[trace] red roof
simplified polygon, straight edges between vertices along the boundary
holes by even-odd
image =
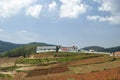
[[[67,48],[61,48],[61,50],[66,51],[69,49]]]
[[[120,56],[120,52],[116,52],[114,53],[116,56]]]

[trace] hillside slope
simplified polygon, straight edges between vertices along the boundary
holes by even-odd
[[[112,53],[113,52],[120,51],[120,46],[115,47],[107,48],[96,46],[91,46],[82,48],[84,50],[90,51],[88,50],[92,49],[98,52],[111,52]]]
[[[26,57],[30,55],[28,54],[32,54],[36,53],[36,47],[39,46],[53,46],[50,44],[43,43],[31,42],[33,43],[24,44],[24,45],[10,50],[3,52],[0,56],[3,57],[17,57],[21,56]]]
[[[24,44],[17,44],[9,42],[1,41],[0,42],[0,53],[6,51],[19,47],[23,45]]]
[[[104,52],[105,48],[104,47],[94,46],[88,46],[90,47],[85,47],[81,49],[89,51],[90,49],[94,49],[96,51],[100,52]]]

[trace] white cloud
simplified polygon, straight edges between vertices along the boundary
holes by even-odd
[[[54,1],[53,1],[48,5],[49,11],[53,11],[57,9],[57,3]]]
[[[120,16],[112,16],[108,17],[96,16],[87,16],[88,21],[89,20],[93,20],[103,22],[110,22],[112,24],[120,24]]]
[[[42,10],[42,5],[33,5],[35,6],[31,6],[27,9],[26,14],[26,15],[30,15],[36,18],[39,18],[40,14]]]
[[[111,11],[112,7],[112,4],[110,0],[102,0],[98,2],[102,5],[98,7],[98,11]]]
[[[101,3],[101,5],[98,10],[101,11],[108,11],[109,12],[113,15],[119,15],[120,17],[120,5],[119,7],[120,0],[102,0]]]
[[[62,4],[60,8],[60,17],[63,18],[65,17],[70,18],[76,18],[81,14],[86,12],[86,5],[81,2],[81,0],[60,0],[60,1]]]
[[[97,20],[101,17],[99,16],[87,16],[87,19],[90,20]]]
[[[97,20],[103,22],[107,21],[108,22],[112,23],[113,24],[120,24],[120,5],[119,7],[120,0],[92,0],[97,2],[101,5],[98,7],[98,11],[107,12],[108,12],[112,15],[104,17],[102,16],[97,16],[99,15],[95,16],[87,16],[87,19],[90,20]]]
[[[0,28],[0,32],[3,32],[5,30],[1,29]]]
[[[9,17],[15,15],[19,12],[24,8],[26,8],[37,1],[38,0],[0,0],[0,17],[7,18],[5,17]]]

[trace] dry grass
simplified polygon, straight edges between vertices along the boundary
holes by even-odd
[[[113,61],[109,62],[111,61],[102,63],[97,64],[99,63],[95,64],[83,65],[70,67],[68,68],[75,73],[86,73],[98,71],[112,68],[120,67],[120,60],[115,60],[117,61]]]
[[[13,66],[16,60],[16,58],[0,58],[0,67],[6,67]]]

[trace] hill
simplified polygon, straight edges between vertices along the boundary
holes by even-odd
[[[104,47],[94,46],[88,46],[90,47],[85,47],[81,49],[89,51],[91,49],[95,49],[93,50],[100,52],[102,52],[106,49]]]
[[[11,49],[7,50],[9,51],[2,52],[0,56],[3,57],[17,57],[21,56],[26,57],[30,55],[28,54],[32,54],[36,53],[36,47],[39,46],[53,46],[51,44],[41,43],[35,42],[31,42],[33,43],[24,44],[15,48]]]
[[[105,52],[113,52],[120,51],[120,46],[118,46],[116,47],[107,48],[106,47]]]
[[[120,51],[120,46],[115,47],[107,48],[96,46],[91,46],[82,48],[84,50],[90,51],[88,50],[92,49],[98,52],[108,52],[112,53],[113,52]]]
[[[19,47],[23,45],[24,44],[17,44],[9,42],[1,41],[0,42],[0,53],[6,51]]]

